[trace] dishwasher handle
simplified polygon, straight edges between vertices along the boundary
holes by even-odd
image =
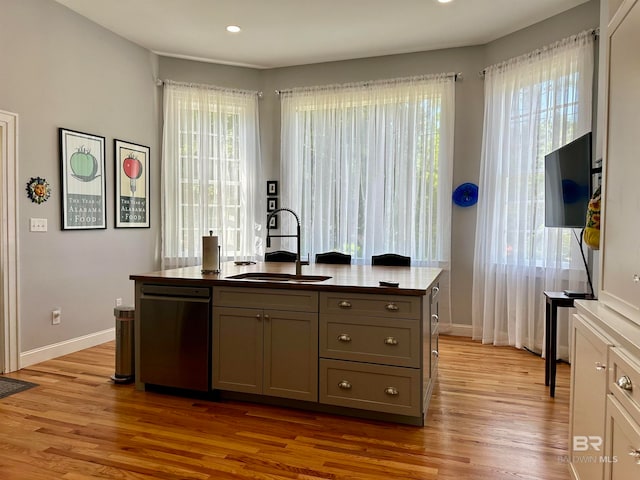
[[[211,295],[210,288],[206,287],[183,286],[165,285],[154,285],[144,284],[141,288],[142,294],[146,296],[178,297],[185,298],[210,298]]]

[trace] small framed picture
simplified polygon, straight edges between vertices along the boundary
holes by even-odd
[[[267,181],[267,195],[270,196],[277,196],[278,194],[278,182],[276,181]]]
[[[150,147],[114,139],[115,163],[115,228],[150,228],[149,193],[149,183]]]
[[[106,206],[105,202],[106,194],[105,165],[105,137],[71,130],[59,127],[61,178],[62,191],[61,196],[62,230],[106,229]]]
[[[278,198],[276,197],[268,197],[267,200],[267,212],[271,212],[277,209],[278,207]]]
[[[269,218],[268,227],[270,229],[278,229],[278,214],[274,215]]]

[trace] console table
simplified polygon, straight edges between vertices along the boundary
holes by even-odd
[[[581,297],[570,297],[562,292],[557,292],[543,291],[546,298],[545,325],[545,349],[546,353],[545,364],[545,385],[550,387],[550,396],[554,398],[555,394],[557,351],[557,311],[559,307],[574,307],[574,301],[580,299],[585,299]],[[592,299],[589,295],[586,299]]]

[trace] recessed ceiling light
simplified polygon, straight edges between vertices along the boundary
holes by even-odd
[[[241,31],[241,29],[239,26],[235,25],[230,25],[226,27],[226,30],[231,33],[237,33]]]
[[[439,3],[449,3],[453,0],[438,0]]]

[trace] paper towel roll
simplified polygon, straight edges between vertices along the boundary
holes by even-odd
[[[216,273],[220,271],[220,259],[219,252],[218,237],[210,235],[202,237],[202,249],[203,255],[202,271],[210,273],[212,272]]]

